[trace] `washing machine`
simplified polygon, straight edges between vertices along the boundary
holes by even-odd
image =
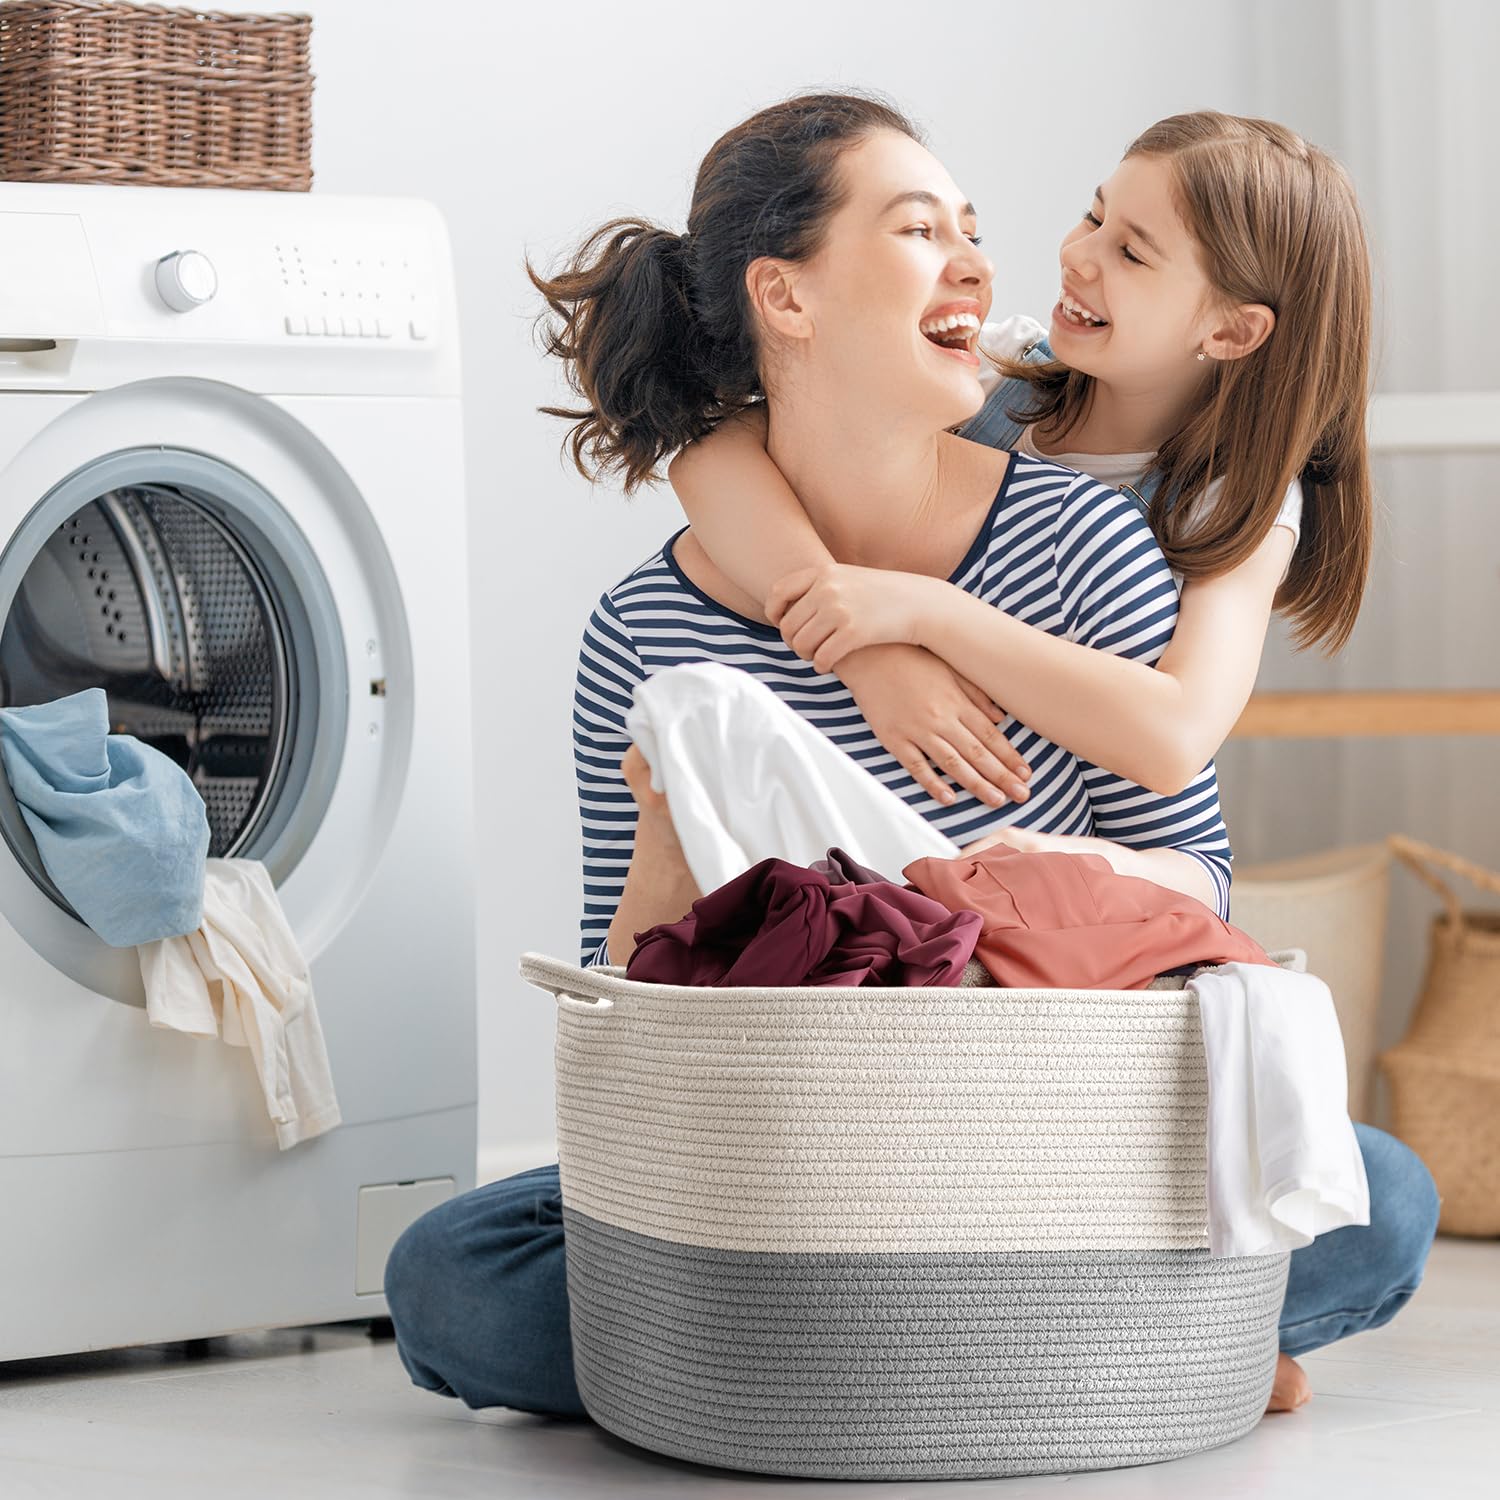
[[[80,922],[48,877],[3,776],[0,803],[0,1360],[383,1314],[384,1255],[409,1220],[474,1183],[476,1151],[474,847],[464,494],[457,325],[448,240],[439,213],[422,201],[109,186],[0,184],[0,695],[8,706],[39,703],[95,685],[107,692],[112,728],[160,749],[187,770],[207,805],[212,854],[264,862],[309,964],[343,1123],[325,1134],[279,1151],[248,1050],[150,1025],[135,950],[109,948]]]

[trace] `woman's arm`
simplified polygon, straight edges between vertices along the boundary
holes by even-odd
[[[782,579],[767,602],[767,613],[796,651],[825,671],[874,639],[898,639],[925,646],[1045,738],[1152,791],[1172,796],[1187,787],[1224,742],[1243,710],[1256,678],[1273,601],[1295,543],[1290,529],[1274,525],[1258,549],[1232,572],[1185,585],[1172,641],[1155,666],[1048,634],[941,580],[836,565]]]
[[[682,853],[663,795],[651,791],[649,770],[626,730],[625,714],[646,671],[628,629],[609,595],[602,597],[582,635],[574,698],[573,743],[582,836],[584,906],[580,929],[582,965],[625,963],[634,947],[634,933],[684,916],[699,893]]]
[[[665,795],[652,789],[650,768],[638,747],[632,744],[622,763],[622,773],[638,809],[638,816],[633,851],[619,905],[609,925],[606,949],[610,964],[625,964],[634,950],[635,935],[664,922],[674,922],[685,916],[701,894],[690,871],[673,824]]]
[[[1051,851],[1095,854],[1104,857],[1117,874],[1141,878],[1188,895],[1214,910],[1219,908],[1219,889],[1204,863],[1181,850],[1173,848],[1136,848],[1095,836],[1047,834],[1020,828],[1007,828],[982,837],[964,846],[964,853],[974,853],[997,844],[1005,844],[1023,851]]]

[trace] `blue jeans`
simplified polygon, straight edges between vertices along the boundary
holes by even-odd
[[[409,1226],[392,1249],[385,1272],[385,1289],[401,1359],[416,1386],[460,1399],[471,1408],[498,1406],[558,1415],[584,1414],[573,1372],[558,1171],[551,1165],[480,1187],[432,1210]],[[1416,1154],[1389,1134],[1355,1123],[1370,1187],[1371,1224],[1330,1231],[1291,1255],[1288,1285],[1279,1325],[1281,1350],[1294,1356],[1389,1321],[1417,1289],[1436,1228],[1439,1201],[1430,1175]]]

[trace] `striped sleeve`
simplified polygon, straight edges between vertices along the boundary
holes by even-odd
[[[1056,540],[1058,583],[1069,640],[1155,665],[1167,647],[1176,624],[1179,597],[1164,556],[1139,509],[1127,498],[1081,475],[1059,507]],[[1079,759],[1097,835],[1133,848],[1175,847],[1204,865],[1214,885],[1219,916],[1228,919],[1232,855],[1219,801],[1216,771],[1212,761],[1182,793],[1169,797],[1145,789],[1112,772]]]
[[[624,779],[622,763],[631,742],[624,723],[636,686],[646,675],[631,636],[612,600],[605,594],[590,617],[582,636],[573,710],[573,739],[582,836],[583,900],[580,928],[580,962],[585,966],[608,964],[607,932],[619,903],[633,852],[638,810]]]

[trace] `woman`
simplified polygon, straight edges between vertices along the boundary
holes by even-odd
[[[763,111],[718,141],[700,168],[686,236],[626,220],[603,227],[558,278],[535,278],[561,320],[548,338],[587,404],[573,413],[572,453],[583,472],[619,470],[628,489],[652,477],[674,451],[763,393],[769,414],[769,450],[838,560],[937,576],[1058,634],[1150,663],[1170,641],[1178,600],[1166,562],[1134,504],[1092,480],[1039,459],[982,448],[947,432],[981,405],[976,358],[920,332],[948,307],[987,312],[992,267],[977,248],[973,210],[899,114],[862,98],[810,95]],[[727,662],[752,673],[961,846],[997,834],[1022,847],[1085,849],[1226,911],[1229,857],[1212,765],[1176,798],[1146,792],[1013,724],[1007,741],[1033,768],[1027,800],[998,810],[970,794],[939,804],[878,745],[844,685],[812,670],[683,531],[603,597],[583,637],[575,718],[576,763],[585,833],[584,961],[624,960],[635,932],[681,915],[696,894],[663,801],[650,795],[623,727],[633,685],[660,668],[688,660]],[[414,1382],[477,1406],[500,1404],[549,1413],[582,1411],[572,1376],[557,1169],[547,1168],[467,1193],[411,1225],[391,1254],[385,1284],[402,1358]],[[1391,1138],[1361,1130],[1375,1222],[1328,1235],[1293,1256],[1282,1343],[1292,1353],[1388,1320],[1415,1288],[1436,1219],[1435,1197],[1422,1164]],[[1272,1405],[1296,1404],[1290,1358]],[[936,233],[905,232],[913,202]],[[977,708],[985,694],[955,677],[955,691]],[[954,748],[969,758],[987,753],[974,737]]]

